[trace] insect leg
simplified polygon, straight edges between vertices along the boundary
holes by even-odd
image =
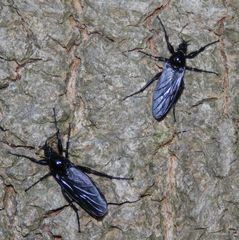
[[[78,225],[78,230],[80,233],[80,220],[78,212],[78,210],[74,204],[73,205],[73,201],[67,193],[67,192],[62,189],[62,193],[66,200],[69,204],[72,209],[73,209],[76,214],[77,221]]]
[[[133,177],[128,178],[120,177],[113,176],[109,175],[106,174],[92,169],[87,167],[81,166],[75,166],[82,171],[87,173],[89,174],[93,174],[98,176],[107,178],[111,179],[126,180],[133,180]]]
[[[65,156],[68,160],[68,155],[69,157],[68,152],[70,144],[70,140],[71,128],[71,124],[69,124],[68,133],[66,147],[65,154]]]
[[[141,199],[136,199],[138,200],[130,201],[126,201],[117,203],[115,202],[109,202],[106,204],[111,205],[115,205],[120,206],[121,205],[135,203],[139,201]]]
[[[169,43],[169,38],[167,34],[166,30],[160,18],[157,16],[157,18],[159,21],[163,29],[165,37],[166,43],[167,43],[167,47],[170,53],[173,54],[175,53],[174,49],[170,42]]]
[[[173,111],[174,123],[176,123],[176,113],[175,112],[176,104],[173,104]]]
[[[123,101],[130,97],[131,97],[137,94],[142,92],[148,87],[156,80],[159,79],[159,78],[161,74],[161,72],[158,73],[151,79],[139,90],[123,98]]]
[[[53,108],[54,121],[56,130],[57,130],[56,134],[57,138],[57,142],[59,154],[62,155],[63,153],[63,148],[61,138],[60,131],[57,124],[57,121],[55,108]]]
[[[209,71],[201,69],[191,67],[187,66],[186,65],[186,69],[190,71],[201,72],[210,73],[214,74],[219,75],[219,74],[213,71]]]
[[[156,56],[150,54],[140,50],[138,52],[142,53],[147,56],[148,56],[153,59],[159,61],[165,62],[169,59],[168,58]]]
[[[48,173],[42,177],[37,181],[30,186],[26,189],[25,188],[25,192],[27,192],[29,190],[38,183],[48,177],[52,175],[51,174],[50,172]]]
[[[20,157],[26,158],[35,163],[42,165],[48,165],[48,163],[46,159],[38,160],[36,160],[36,159],[25,155],[13,153],[11,152],[7,152],[10,154],[15,156]]]
[[[218,40],[216,41],[215,41],[205,45],[205,46],[202,47],[198,50],[192,52],[187,55],[186,54],[186,58],[191,59],[195,57],[200,53],[204,51],[205,49],[211,45],[215,44],[216,43],[220,41]]]

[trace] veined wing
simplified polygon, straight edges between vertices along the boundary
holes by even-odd
[[[174,103],[176,102],[182,91],[184,86],[183,79],[185,71],[185,67],[181,68],[174,69],[171,65],[171,64],[167,62],[165,63],[163,71],[157,84],[153,94],[152,105],[152,112],[155,119],[160,120],[164,118]]]
[[[91,178],[79,169],[72,165],[67,169],[67,173],[63,176],[57,175],[55,177],[57,181],[62,188],[66,193],[69,198],[78,204],[82,208],[90,215],[96,219],[104,217],[107,213],[108,209],[107,202],[104,196],[99,189],[95,184]]]

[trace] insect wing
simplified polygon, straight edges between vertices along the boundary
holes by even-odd
[[[171,65],[170,63],[166,62],[163,71],[157,84],[153,94],[152,105],[152,111],[153,115],[156,120],[160,120],[164,118],[174,103],[176,102],[182,91],[184,86],[183,79],[185,71],[185,67],[174,69]]]
[[[56,179],[69,198],[70,198],[75,202],[88,213],[88,214],[97,219],[104,217],[107,214],[108,208],[107,202],[104,196],[95,184],[92,179],[83,172],[74,166],[70,166],[67,170],[66,174],[59,176],[56,175]]]

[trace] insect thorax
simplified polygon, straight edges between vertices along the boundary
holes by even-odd
[[[55,173],[61,174],[65,174],[65,173],[67,169],[67,159],[65,159],[65,158],[55,154],[54,153],[51,157],[48,161],[49,161],[49,166],[51,171]]]
[[[185,67],[186,61],[185,55],[182,51],[178,51],[170,57],[169,62],[174,68],[178,68]]]

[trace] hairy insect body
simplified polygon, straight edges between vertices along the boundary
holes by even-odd
[[[140,52],[156,60],[160,61],[165,62],[164,66],[163,71],[158,73],[151,79],[139,90],[125,97],[123,100],[142,92],[151,85],[154,81],[158,81],[155,89],[153,94],[152,103],[152,114],[155,119],[159,121],[163,119],[167,114],[172,107],[174,108],[176,103],[182,92],[184,87],[184,83],[183,79],[186,70],[198,72],[212,73],[217,75],[217,73],[212,71],[203,70],[198,68],[194,68],[186,65],[186,59],[191,59],[195,57],[202,52],[208,47],[218,42],[216,41],[209,43],[199,49],[188,54],[187,53],[188,42],[183,40],[179,45],[176,51],[169,41],[169,38],[162,22],[158,16],[158,19],[163,29],[168,49],[171,55],[169,59],[168,58],[153,56],[140,50]],[[173,111],[174,115],[174,119],[176,122],[175,112]]]
[[[57,131],[56,136],[57,147],[53,146],[50,140],[48,143],[47,140],[42,148],[44,151],[44,159],[38,160],[28,156],[9,152],[12,155],[25,158],[37,164],[48,166],[50,171],[46,175],[42,177],[25,190],[26,191],[31,190],[29,189],[37,184],[37,183],[50,176],[53,176],[54,178],[61,187],[62,193],[71,208],[75,211],[77,219],[79,232],[80,230],[80,221],[78,213],[78,208],[74,205],[77,204],[86,211],[89,215],[98,220],[103,218],[107,214],[108,210],[108,204],[103,194],[91,178],[86,174],[92,174],[111,179],[126,180],[132,180],[133,178],[116,177],[79,165],[75,165],[69,160],[69,156],[68,152],[69,148],[70,130],[71,128],[69,127],[67,144],[65,149],[63,149],[60,132],[57,126],[56,115],[54,108],[54,114],[55,126]]]

